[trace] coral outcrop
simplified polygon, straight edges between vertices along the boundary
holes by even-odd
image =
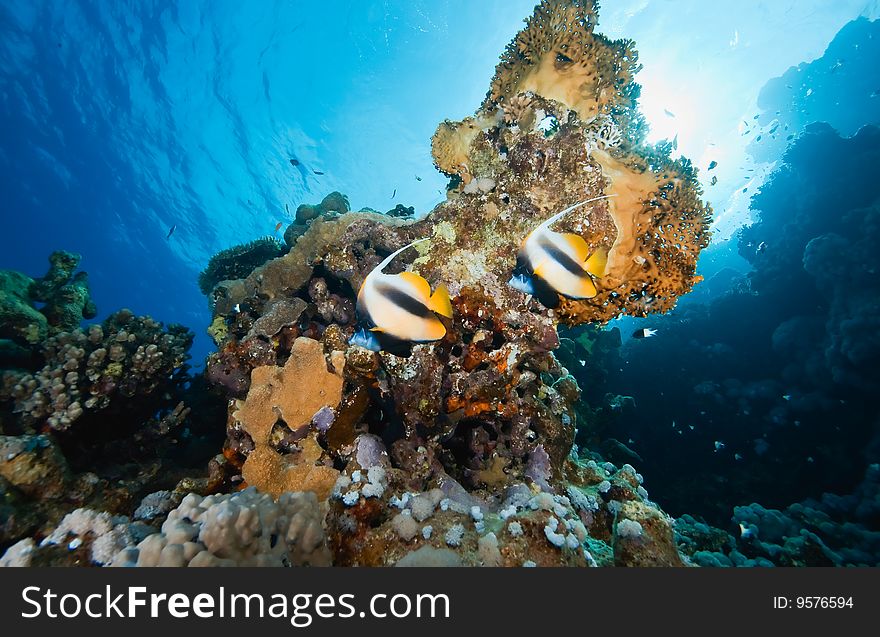
[[[450,178],[446,200],[417,221],[405,207],[387,215],[350,211],[345,197],[333,192],[317,206],[299,206],[296,222],[285,232],[286,254],[276,242],[218,255],[200,279],[213,313],[210,332],[219,348],[207,361],[205,377],[229,399],[222,472],[247,490],[233,496],[185,497],[163,523],[162,532],[118,553],[114,564],[294,564],[327,562],[317,521],[324,512],[328,545],[336,565],[451,564],[495,566],[683,565],[669,518],[650,500],[634,467],[613,465],[574,447],[581,387],[559,358],[558,324],[600,324],[618,316],[667,311],[696,281],[696,259],[709,240],[709,208],[701,201],[695,171],[686,159],[671,160],[669,146],[646,146],[636,108],[638,62],[631,41],[611,41],[595,33],[597,2],[545,0],[503,56],[487,98],[471,118],[441,124],[431,143],[435,162]],[[391,275],[407,269],[451,291],[453,311],[442,340],[414,346],[406,358],[348,344],[357,327],[355,298],[367,274],[393,252],[422,237],[430,240],[400,254],[385,270]],[[593,299],[566,299],[554,311],[508,285],[522,240],[545,219],[579,201],[610,195],[559,220],[553,228],[582,236],[590,250],[609,255]],[[49,396],[33,405],[21,394],[22,413],[66,410],[49,425],[73,431],[80,424],[68,411],[74,401],[56,405],[53,387],[63,396],[78,376],[47,379]],[[156,495],[139,514],[158,525],[170,500]],[[10,559],[27,560],[34,548],[21,544]],[[293,542],[264,546],[267,533]],[[90,351],[92,347],[78,337],[71,346]]]
[[[110,316],[103,324],[59,333],[44,342],[41,352],[46,364],[34,374],[8,372],[4,377],[15,412],[20,413],[22,422],[27,428],[38,429],[44,425],[56,431],[66,431],[81,417],[105,411],[114,412],[131,411],[142,396],[159,395],[181,381],[186,372],[186,363],[193,336],[188,329],[178,325],[170,325],[167,329],[149,317],[137,317],[127,309]]]
[[[40,344],[49,335],[78,328],[83,319],[90,319],[96,317],[97,309],[91,298],[88,286],[88,277],[86,273],[76,271],[81,259],[80,255],[57,250],[49,256],[50,268],[44,278],[34,279],[15,271],[7,270],[0,271],[0,339],[8,339],[28,347]]]
[[[215,289],[215,323],[222,326],[221,350],[208,363],[208,376],[247,405],[259,375],[262,388],[264,369],[283,370],[301,336],[320,341],[326,353],[344,359],[345,383],[337,416],[346,422],[343,436],[334,423],[325,437],[315,437],[323,458],[339,467],[349,462],[356,434],[379,434],[396,464],[412,473],[413,488],[422,489],[444,472],[465,486],[497,496],[510,481],[527,479],[529,463],[541,453],[557,471],[568,455],[574,438],[578,385],[552,352],[559,346],[556,323],[602,322],[620,315],[665,311],[698,280],[694,273],[697,256],[708,240],[709,209],[701,202],[695,172],[686,159],[671,161],[667,149],[644,146],[634,108],[638,90],[632,78],[638,66],[631,42],[612,42],[594,33],[595,7],[591,2],[566,3],[545,1],[501,61],[489,96],[473,119],[442,123],[432,144],[437,166],[452,176],[448,200],[416,222],[366,212],[314,216],[286,255],[268,262],[239,281],[226,281]],[[413,269],[435,286],[444,283],[453,295],[454,315],[445,340],[415,347],[408,359],[346,345],[355,328],[354,297],[367,273],[392,251],[423,236],[431,240],[403,254],[388,270]],[[592,250],[608,250],[608,264],[595,299],[565,300],[557,311],[548,311],[534,300],[507,285],[521,240],[542,220],[573,203],[602,193],[614,196],[574,212],[556,225],[585,237]],[[232,415],[227,453],[241,463],[265,443],[266,433],[281,416],[267,413],[255,439]],[[297,311],[258,335],[253,329],[282,303],[297,303]],[[286,388],[302,380],[281,373],[274,382]],[[543,487],[557,488],[558,474]]]
[[[267,261],[277,257],[283,253],[283,246],[276,238],[266,237],[248,243],[231,247],[213,256],[204,270],[200,273],[198,281],[200,289],[204,295],[210,295],[215,286],[222,281],[242,278]]]

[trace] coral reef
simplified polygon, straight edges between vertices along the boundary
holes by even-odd
[[[56,334],[42,343],[43,368],[33,374],[8,372],[4,377],[4,385],[10,386],[9,397],[24,426],[31,429],[38,429],[44,425],[56,431],[67,431],[80,417],[93,418],[100,412],[132,411],[140,397],[161,394],[182,381],[187,369],[185,365],[193,336],[188,329],[178,325],[170,325],[166,331],[161,324],[148,317],[137,317],[128,310],[121,310],[108,318],[103,324]],[[147,404],[147,411],[154,409],[154,404]]]
[[[359,438],[357,457],[336,482],[327,524],[336,564],[366,566],[400,565],[506,566],[685,566],[673,539],[672,521],[648,499],[639,474],[630,466],[617,467],[571,456],[564,464],[558,493],[543,491],[534,483],[508,481],[503,493],[493,498],[468,490],[448,475],[438,475],[425,485],[427,491],[410,491],[412,480],[405,470],[392,467],[388,456],[374,439]],[[549,478],[552,470],[547,464],[543,478]],[[360,449],[368,439],[371,452]]]
[[[276,500],[251,488],[234,494],[202,497],[194,493],[187,494],[176,507],[165,513],[160,532],[143,522],[86,508],[79,508],[66,515],[57,527],[38,544],[27,538],[10,547],[0,561],[0,566],[81,565],[154,567],[159,566],[329,566],[331,557],[322,526],[322,512],[314,493],[283,494]]]
[[[852,495],[842,496],[826,493],[819,498],[790,505],[783,510],[767,509],[757,503],[735,507],[732,521],[739,529],[735,536],[686,516],[675,521],[675,530],[681,549],[697,565],[719,567],[744,566],[880,566],[880,505],[880,465],[875,463],[868,466],[864,479]]]
[[[216,438],[223,415],[223,401],[200,380],[189,377],[187,361],[193,333],[179,325],[165,326],[147,317],[137,317],[126,309],[111,315],[104,323],[57,333],[31,346],[27,366],[2,370],[0,401],[0,547],[30,534],[43,535],[67,513],[78,507],[90,507],[112,513],[128,512],[145,490],[159,486],[208,491],[219,488],[225,481],[222,456],[205,469],[221,441]],[[46,280],[43,291],[63,288],[68,273],[61,272],[53,281]],[[52,260],[72,269],[76,261]],[[189,478],[208,473],[208,478]]]
[[[880,22],[862,16],[848,23],[838,32],[821,57],[790,68],[781,76],[771,79],[760,91],[757,103],[760,111],[744,134],[749,141],[748,152],[758,161],[776,161],[793,139],[800,135],[808,124],[815,122],[826,122],[844,136],[852,136],[864,125],[880,126],[880,110],[877,105],[877,90],[880,85],[880,71],[873,62],[880,54]]]
[[[340,192],[335,191],[327,195],[319,204],[301,204],[296,210],[294,222],[290,224],[284,233],[284,241],[288,247],[293,247],[299,237],[305,232],[312,221],[320,217],[335,214],[343,214],[350,211],[350,204],[347,196]]]
[[[194,494],[187,495],[176,509],[171,511],[162,525],[161,533],[150,534],[135,546],[122,547],[108,565],[117,566],[329,566],[331,558],[322,527],[322,512],[313,493],[284,493],[276,500],[251,488],[234,494],[200,497]]]
[[[208,364],[208,375],[240,399],[246,394],[252,369],[268,365],[282,366],[297,336],[319,339],[327,351],[345,351],[348,395],[358,395],[360,428],[378,431],[403,465],[421,445],[427,445],[438,463],[469,488],[499,489],[506,481],[522,477],[529,455],[540,444],[556,467],[567,456],[575,432],[571,409],[579,394],[576,383],[550,352],[557,347],[556,322],[605,321],[623,312],[637,315],[667,310],[695,281],[695,259],[708,240],[708,210],[701,202],[694,172],[686,160],[671,161],[665,151],[640,145],[635,119],[621,115],[633,106],[637,90],[630,81],[635,65],[630,43],[612,43],[592,34],[593,3],[544,2],[521,38],[553,37],[567,24],[589,31],[592,44],[583,50],[571,83],[585,83],[589,74],[627,62],[611,92],[600,82],[594,110],[603,117],[587,117],[586,98],[554,93],[550,100],[533,86],[524,109],[534,111],[530,128],[522,118],[502,117],[506,104],[499,93],[470,121],[443,124],[434,141],[435,159],[442,170],[463,163],[468,169],[451,182],[450,199],[414,224],[364,212],[314,218],[288,254],[265,264],[240,281],[227,281],[214,313],[226,326],[222,348]],[[435,345],[415,347],[412,357],[377,356],[344,344],[355,328],[351,303],[365,276],[385,255],[421,236],[432,240],[404,258],[433,285],[446,284],[453,296],[454,316],[447,338]],[[593,249],[609,249],[608,267],[596,298],[580,301],[566,300],[554,314],[507,285],[519,243],[542,219],[574,202],[601,193],[615,194],[613,198],[575,212],[558,224],[584,235]],[[301,299],[309,304],[297,319],[273,336],[250,338],[252,326],[280,299]],[[326,447],[338,464],[346,461],[344,451]],[[608,130],[612,124],[625,133],[613,144]],[[534,61],[554,60],[558,51],[549,50]],[[233,448],[241,446],[240,427],[232,426],[236,439]],[[385,422],[374,420],[380,408]]]
[[[57,250],[49,256],[50,269],[43,278],[34,280],[19,272],[8,270],[0,270],[0,339],[9,339],[21,345],[30,346],[38,345],[49,335],[78,328],[82,320],[94,318],[98,311],[89,293],[87,273],[76,271],[81,259],[80,255]],[[37,302],[41,306],[38,311]]]
[[[209,297],[217,284],[223,281],[239,279],[246,276],[256,268],[268,261],[279,256],[283,251],[283,246],[278,240],[272,237],[265,237],[248,243],[231,247],[213,256],[206,267],[200,274],[198,280],[199,287],[203,294]]]
[[[652,479],[653,491],[671,514],[697,513],[715,526],[725,525],[734,506],[751,501],[779,510],[794,502],[826,492],[847,494],[861,479],[866,465],[880,461],[875,396],[880,387],[874,363],[880,353],[878,257],[880,188],[872,170],[880,159],[880,129],[868,125],[851,138],[843,138],[826,124],[814,124],[790,146],[778,168],[751,200],[754,223],[743,229],[738,241],[739,252],[754,268],[747,275],[728,280],[730,290],[707,302],[687,302],[668,315],[643,322],[658,331],[656,338],[629,342],[621,351],[616,364],[605,365],[606,374],[589,377],[594,383],[588,402],[597,406],[602,393],[631,392],[637,407],[626,408],[626,417],[599,422],[604,437],[618,439],[645,459],[638,464]],[[561,359],[584,387],[593,361],[583,368],[565,357]]]
[[[441,124],[431,143],[436,165],[450,177],[446,201],[417,221],[401,206],[387,215],[350,211],[344,195],[332,193],[316,206],[302,205],[284,238],[289,251],[269,240],[217,254],[199,280],[213,310],[210,332],[219,348],[206,362],[205,379],[227,397],[226,443],[202,492],[235,484],[247,490],[231,496],[185,497],[170,509],[190,482],[182,481],[171,495],[155,493],[137,509],[138,523],[81,514],[94,524],[61,524],[60,542],[100,521],[100,533],[87,530],[70,554],[85,562],[97,562],[90,539],[116,533],[114,564],[296,564],[333,562],[338,565],[683,566],[670,520],[649,498],[635,469],[574,448],[581,390],[561,358],[558,324],[580,325],[669,310],[696,283],[696,259],[708,242],[710,210],[702,201],[695,170],[686,159],[671,160],[669,146],[646,146],[636,108],[638,63],[631,41],[612,42],[595,33],[596,2],[544,0],[504,55],[486,100],[472,118]],[[407,357],[348,344],[358,325],[354,301],[367,274],[393,252],[422,237],[430,240],[402,253],[385,268],[389,275],[407,269],[451,291],[453,311],[442,340],[415,345]],[[608,252],[607,267],[596,280],[597,296],[581,300],[565,299],[553,310],[508,285],[521,241],[541,222],[572,204],[602,195],[611,195],[562,218],[554,227],[583,237],[591,251]],[[24,393],[13,387],[19,411],[65,435],[78,432],[88,409],[108,411],[115,401],[89,403],[88,362],[103,343],[105,330],[90,340],[86,332],[52,347],[77,361],[75,376],[33,377]],[[36,559],[53,548],[17,544],[9,561]],[[163,526],[133,549],[141,523]],[[588,338],[570,352],[576,357],[596,344]],[[325,513],[328,554],[318,522]],[[120,363],[136,355],[122,347]],[[272,546],[267,536],[287,539]],[[595,352],[615,349],[604,343]]]
[[[666,518],[630,485],[627,497],[604,499],[596,528],[600,557],[584,557],[588,539],[571,531],[580,514],[564,501],[566,488],[596,487],[607,479],[583,482],[584,467],[571,457],[580,387],[557,356],[557,324],[603,322],[620,315],[667,311],[696,282],[695,259],[708,241],[709,208],[701,202],[695,172],[687,160],[670,160],[668,147],[645,146],[635,105],[637,58],[630,42],[612,42],[594,33],[595,3],[544,2],[500,63],[489,97],[473,118],[441,124],[431,144],[436,164],[451,177],[447,200],[417,222],[403,206],[387,215],[348,211],[347,202],[336,192],[316,206],[300,206],[285,254],[214,288],[212,335],[220,347],[206,365],[206,377],[231,398],[224,455],[246,483],[273,494],[309,489],[325,500],[337,478],[360,486],[331,500],[332,547],[339,563],[394,563],[413,550],[426,549],[410,561],[448,559],[443,537],[462,526],[457,552],[461,563],[643,563],[679,563]],[[387,272],[408,268],[451,291],[454,312],[444,340],[414,347],[408,358],[347,345],[355,329],[354,298],[366,275],[392,251],[425,236],[431,240],[400,255]],[[566,300],[554,312],[507,285],[521,240],[542,220],[573,203],[602,193],[614,196],[574,212],[556,225],[583,236],[592,250],[608,250],[609,260],[594,299]],[[520,504],[522,536],[509,536],[499,527],[475,528],[468,509],[476,504],[489,518],[510,507],[509,490],[560,499],[565,513]],[[436,500],[436,490],[447,488],[470,503],[467,511],[444,511],[435,525],[387,508],[392,499]],[[614,536],[614,520],[621,514],[642,527],[643,535]],[[367,447],[383,461],[383,478],[364,464]],[[520,70],[511,52],[516,46],[528,51]],[[546,557],[523,557],[539,543]],[[532,78],[504,88],[520,72]],[[645,506],[622,506],[629,499]]]

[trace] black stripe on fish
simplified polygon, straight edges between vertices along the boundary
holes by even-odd
[[[581,276],[585,274],[583,267],[568,255],[557,247],[552,241],[543,235],[539,240],[538,246],[544,250],[565,269],[574,275]]]
[[[512,273],[513,276],[519,276],[532,277],[533,272],[525,256],[520,253],[517,257],[516,265]]]
[[[556,308],[560,303],[560,295],[548,282],[538,275],[532,274],[531,279],[534,290],[534,296],[538,299],[541,304],[550,309]]]
[[[434,315],[428,307],[418,300],[410,296],[393,286],[379,283],[376,287],[376,291],[384,298],[409,313],[419,318],[433,317]]]
[[[372,332],[383,350],[384,351],[399,357],[409,357],[412,353],[414,343],[406,340],[400,339],[384,332]]]

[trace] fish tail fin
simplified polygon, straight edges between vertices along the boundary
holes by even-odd
[[[444,284],[440,284],[431,296],[428,305],[429,309],[447,318],[452,318],[453,312],[450,296],[447,288]]]
[[[585,265],[588,272],[594,276],[601,277],[604,275],[606,269],[608,257],[608,251],[603,248],[599,248],[587,259]]]

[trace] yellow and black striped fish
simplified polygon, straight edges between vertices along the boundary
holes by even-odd
[[[452,318],[452,308],[448,291],[442,283],[432,294],[429,283],[421,276],[412,272],[389,275],[382,272],[395,257],[410,247],[427,240],[422,238],[392,253],[367,275],[358,293],[357,308],[361,326],[349,342],[376,351],[388,351],[392,353],[408,353],[413,343],[429,342],[439,340],[445,336],[446,328],[437,315]]]
[[[559,296],[575,299],[593,298],[597,293],[594,278],[603,276],[607,262],[607,251],[600,249],[590,254],[588,244],[581,236],[571,233],[560,233],[550,230],[550,226],[564,215],[583,205],[613,196],[603,195],[574,204],[543,222],[525,238],[518,254],[517,264],[509,283],[512,287],[525,293],[534,295],[545,307],[554,308],[559,305]]]

